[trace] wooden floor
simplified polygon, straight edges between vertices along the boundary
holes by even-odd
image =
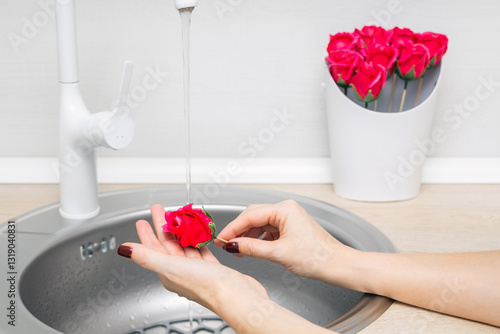
[[[294,193],[324,201],[346,209],[369,221],[389,237],[401,252],[455,252],[500,249],[500,185],[424,185],[418,198],[402,202],[376,203],[359,202],[342,199],[335,195],[331,185],[315,184],[313,185],[251,185],[247,187],[264,188]],[[385,314],[360,333],[366,334],[370,333],[500,333],[500,329],[485,325],[424,310],[396,302]],[[54,185],[0,185],[0,222],[4,222],[30,210],[58,201],[58,187]],[[104,191],[135,187],[140,185],[100,185],[99,191]]]

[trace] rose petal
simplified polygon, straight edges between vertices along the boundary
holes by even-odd
[[[355,50],[357,47],[359,38],[357,34],[344,32],[345,33],[338,33],[334,35],[330,35],[330,40],[329,44],[327,48],[328,53],[341,49],[351,49]]]
[[[396,26],[393,30],[393,38],[391,44],[393,46],[399,49],[399,45],[407,41],[412,41],[410,42],[416,43],[417,42],[419,38],[419,34],[415,34],[411,29],[405,28],[402,29]]]
[[[379,64],[387,69],[387,75],[390,76],[395,68],[397,58],[399,54],[396,48],[392,46],[383,44],[376,44],[370,49],[367,57],[366,61],[370,61]]]

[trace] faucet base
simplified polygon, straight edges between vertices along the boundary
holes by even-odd
[[[97,216],[100,212],[100,208],[98,205],[97,209],[91,212],[83,214],[73,214],[63,211],[61,207],[59,209],[59,214],[60,212],[61,217],[68,219],[75,220],[83,220],[93,218]]]

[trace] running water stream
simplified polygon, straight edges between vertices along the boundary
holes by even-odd
[[[183,61],[184,81],[184,105],[185,127],[185,140],[186,162],[186,180],[187,200],[187,204],[191,203],[191,170],[190,135],[190,28],[191,14],[195,7],[187,7],[179,10],[182,26]]]
[[[180,9],[179,11],[181,19],[182,29],[183,59],[184,105],[185,127],[185,140],[186,162],[186,178],[187,204],[191,203],[191,163],[190,140],[190,64],[190,28],[191,14],[195,7],[187,7],[189,8]],[[188,331],[192,334],[193,332],[193,302],[188,300],[188,313],[190,330]]]

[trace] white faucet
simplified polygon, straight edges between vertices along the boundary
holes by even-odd
[[[60,100],[59,149],[60,201],[60,213],[64,218],[73,219],[86,219],[91,218],[99,214],[99,206],[97,194],[97,180],[94,148],[103,146],[114,149],[121,149],[127,147],[132,141],[134,134],[134,124],[127,112],[126,103],[133,67],[133,62],[125,62],[122,81],[117,102],[113,110],[90,114],[81,96],[79,86],[75,8],[75,0],[57,1],[57,26],[60,86],[61,92]]]
[[[62,217],[75,220],[87,219],[97,216],[99,212],[95,155],[94,148],[102,146],[117,150],[127,147],[132,141],[134,134],[134,124],[127,112],[126,104],[133,68],[133,62],[125,62],[121,85],[116,105],[112,111],[105,111],[92,114],[88,111],[80,93],[79,84],[76,27],[75,0],[57,0],[57,28],[60,84],[61,90],[60,102],[59,147],[60,201],[60,213]],[[174,0],[175,7],[179,10],[196,6],[197,0]]]

